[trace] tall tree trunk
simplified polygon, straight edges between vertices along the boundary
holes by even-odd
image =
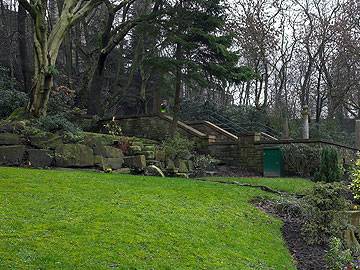
[[[73,65],[72,45],[72,38],[71,31],[69,31],[65,36],[64,40],[65,56],[65,64],[67,76],[68,85],[71,89],[72,86],[71,84]]]
[[[173,121],[171,126],[170,135],[175,136],[177,130],[177,126],[179,117],[181,98],[181,94],[182,78],[182,67],[180,63],[179,62],[176,68],[176,78],[175,93],[174,102],[173,117]],[[178,43],[177,46],[176,50],[175,57],[178,62],[181,61],[182,57],[182,45]]]
[[[101,98],[103,84],[104,80],[104,76],[103,74],[106,61],[108,54],[101,53],[98,59],[97,65],[92,77],[90,84],[89,94],[88,96],[87,113],[90,115],[99,115],[103,112],[101,111],[102,105],[102,96]]]
[[[18,0],[20,5],[22,5],[30,14],[34,22],[34,59],[35,69],[33,86],[31,90],[31,97],[27,107],[28,112],[34,116],[39,117],[46,114],[47,106],[51,89],[53,85],[53,77],[56,72],[55,66],[59,51],[59,49],[64,39],[64,37],[74,23],[82,18],[95,7],[101,3],[95,0],[84,1],[68,0],[63,7],[61,14],[49,34],[48,7],[48,1],[46,0],[36,1]]]
[[[36,17],[34,21],[34,44],[35,48],[34,59],[35,68],[34,81],[31,91],[31,97],[27,107],[28,112],[34,116],[39,117],[46,114],[47,106],[48,101],[53,82],[53,77],[55,65],[56,56],[52,59],[49,53],[48,28],[45,16],[45,12],[40,12]],[[45,6],[41,7],[46,10]]]
[[[20,59],[21,69],[23,77],[24,85],[24,91],[26,92],[30,92],[31,86],[31,61],[30,61],[27,49],[28,46],[26,36],[26,27],[27,13],[25,9],[22,5],[19,5],[18,10],[17,18],[18,26],[18,34],[19,32],[18,39],[19,47]]]

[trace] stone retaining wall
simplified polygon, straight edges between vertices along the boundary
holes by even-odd
[[[210,144],[207,149],[207,153],[231,166],[239,167],[241,170],[253,172],[262,175],[263,173],[263,152],[264,148],[273,147],[280,147],[287,144],[307,144],[311,146],[330,147],[328,146],[335,147],[338,151],[345,164],[351,164],[356,159],[359,152],[358,149],[336,143],[319,140],[302,140],[274,141],[260,140],[261,135],[256,133],[254,134],[249,134],[239,137],[239,142],[223,142]],[[288,170],[287,164],[284,164],[285,175],[292,174]]]
[[[218,159],[222,161],[226,164],[231,166],[238,167],[242,170],[255,173],[261,175],[263,170],[263,147],[260,145],[255,145],[255,142],[259,140],[261,136],[259,133],[240,135],[238,142],[223,142],[210,144],[207,149],[207,153]]]
[[[155,140],[160,141],[164,140],[169,133],[172,123],[172,117],[166,115],[160,114],[155,115],[138,116],[130,117],[116,117],[115,119],[121,127],[123,132],[126,136],[133,136],[146,138]],[[184,123],[179,121],[178,124],[178,132],[182,135],[190,139],[196,140],[208,143],[214,142],[216,138],[213,136],[205,134],[199,131]],[[110,119],[101,121],[104,123],[112,120]]]
[[[356,160],[359,153],[359,149],[345,145],[333,142],[322,140],[280,140],[278,141],[260,141],[256,142],[256,145],[266,146],[267,147],[278,146],[280,147],[284,145],[291,144],[304,144],[315,147],[317,146],[320,147],[334,147],[338,152],[343,160],[345,164],[350,164]]]
[[[216,142],[236,142],[238,139],[238,137],[231,133],[208,121],[195,121],[193,122],[187,122],[186,124],[205,134],[210,135],[212,135],[216,137]]]

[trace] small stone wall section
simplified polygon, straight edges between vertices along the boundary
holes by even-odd
[[[255,143],[261,136],[258,133],[254,134],[239,135],[239,142],[224,142],[216,143],[208,145],[207,153],[218,159],[222,161],[226,164],[230,166],[238,167],[244,172],[246,171],[260,175],[262,174],[263,168],[263,147],[260,145],[255,145]]]

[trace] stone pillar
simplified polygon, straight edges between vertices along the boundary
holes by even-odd
[[[356,120],[355,123],[355,145],[357,149],[360,149],[360,120]]]
[[[303,125],[303,139],[309,139],[309,113],[308,106],[304,106],[303,109],[302,113]]]

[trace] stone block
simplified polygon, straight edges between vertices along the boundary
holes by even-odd
[[[166,155],[164,151],[158,150],[155,152],[155,159],[159,161],[166,161]]]
[[[84,144],[92,148],[96,147],[94,146],[103,145],[108,146],[113,145],[115,141],[119,141],[120,139],[120,137],[107,134],[93,133],[85,132],[84,135]]]
[[[93,150],[89,147],[85,145],[79,144],[64,144],[56,148],[55,156],[56,160],[56,166],[61,167],[90,167],[94,166],[94,157]]]
[[[144,151],[148,151],[155,152],[155,145],[144,145],[143,150]]]
[[[124,166],[129,168],[142,170],[145,169],[146,165],[146,159],[144,155],[139,155],[135,156],[130,156],[124,157]]]
[[[144,146],[143,142],[139,141],[137,141],[133,140],[132,142],[131,140],[131,146],[136,146],[140,148],[141,149],[145,148],[144,147]]]
[[[116,170],[113,172],[120,174],[130,174],[131,172],[130,168],[122,168],[117,170]]]
[[[102,167],[105,168],[111,168],[112,170],[116,170],[121,169],[124,162],[124,159],[122,158],[102,158]]]
[[[16,134],[10,133],[0,133],[0,145],[19,145],[21,140],[20,136]]]
[[[22,164],[25,152],[25,146],[23,145],[14,145],[12,146],[0,146],[0,165],[4,165],[15,166]]]
[[[132,145],[130,146],[129,147],[129,154],[132,155],[136,155],[141,153],[142,149],[140,146],[136,145]]]
[[[175,170],[176,168],[174,161],[170,159],[169,158],[166,162],[166,170]]]
[[[175,165],[178,169],[179,173],[188,173],[189,171],[187,165],[187,161],[185,160],[176,160],[175,163]]]
[[[50,150],[36,149],[29,149],[26,151],[28,155],[29,166],[40,168],[44,168],[49,167],[53,165],[54,157],[54,152]]]
[[[193,161],[189,160],[187,162],[187,167],[190,172],[193,172],[195,168],[194,169],[194,165]]]
[[[97,155],[101,156],[105,158],[122,158],[123,156],[123,154],[121,150],[117,148],[109,146],[101,145],[96,145],[93,149],[95,155]]]
[[[141,153],[146,156],[144,157],[147,159],[153,160],[154,158],[155,160],[155,155],[153,151],[145,151]]]
[[[63,144],[63,141],[61,136],[55,134],[49,133],[45,134],[31,136],[29,137],[30,145],[37,148],[42,149],[55,149],[59,146]]]

